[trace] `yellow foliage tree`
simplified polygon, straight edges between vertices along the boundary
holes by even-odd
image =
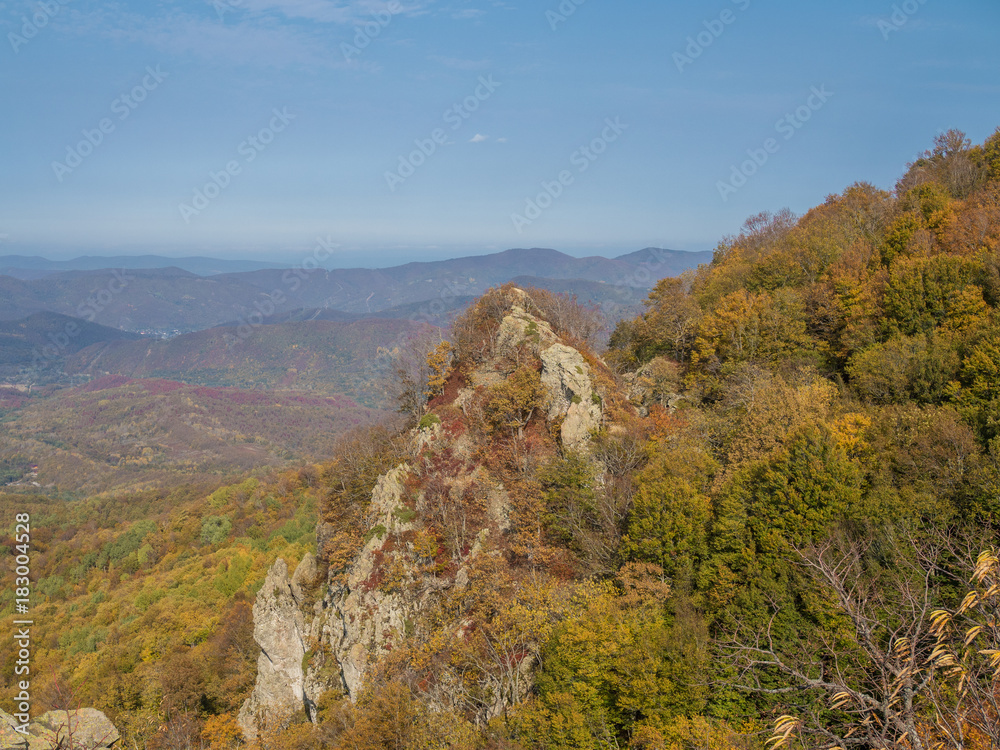
[[[427,354],[426,362],[429,372],[427,387],[424,393],[429,400],[443,393],[444,387],[453,370],[452,364],[454,353],[454,346],[449,341],[441,341],[438,346]]]

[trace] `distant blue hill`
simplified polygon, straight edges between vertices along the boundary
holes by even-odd
[[[55,261],[40,257],[15,255],[0,256],[0,274],[26,280],[38,279],[54,273],[73,271],[88,271],[106,269],[146,270],[173,267],[201,276],[210,276],[222,274],[286,268],[288,264],[246,260],[229,260],[201,257],[176,258],[154,255],[128,256],[82,256],[71,260]]]
[[[316,315],[317,309],[364,317],[379,314],[441,324],[462,306],[491,287],[517,279],[519,283],[575,294],[581,303],[600,306],[612,323],[623,316],[632,316],[656,282],[711,261],[712,252],[682,252],[651,247],[614,258],[595,256],[579,258],[546,248],[519,248],[496,253],[428,262],[414,262],[387,268],[297,269],[251,261],[244,262],[262,267],[255,270],[219,273],[225,266],[242,262],[200,258],[184,259],[143,256],[132,258],[87,258],[55,263],[40,259],[13,258],[23,266],[30,259],[36,267],[22,271],[37,274],[29,279],[2,273],[4,258],[0,258],[0,320],[17,320],[41,311],[61,313],[122,330],[170,335],[205,329],[231,322],[282,316]],[[67,269],[73,263],[87,268]]]

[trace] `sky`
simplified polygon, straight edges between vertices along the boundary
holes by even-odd
[[[716,0],[681,2],[634,0],[151,0],[142,2],[0,0],[0,255],[27,254],[62,259],[84,254],[204,255],[296,262],[322,242],[337,249],[328,265],[377,266],[526,247],[550,247],[575,255],[616,255],[651,246],[708,251],[756,212],[787,207],[799,214],[859,180],[887,189],[940,132],[956,127],[979,143],[1000,125],[1000,4],[993,0],[839,0],[835,2]]]

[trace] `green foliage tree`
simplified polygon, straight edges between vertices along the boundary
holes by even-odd
[[[581,554],[587,545],[587,538],[599,525],[593,465],[587,458],[577,453],[570,453],[563,457],[558,457],[540,469],[538,476],[541,485],[546,513],[546,529],[555,539]]]
[[[846,368],[853,388],[864,399],[880,404],[903,403],[911,400],[921,403],[941,403],[953,397],[957,391],[960,359],[952,338],[946,334],[931,333],[912,336],[898,336],[856,354]]]
[[[977,317],[986,311],[981,290],[974,283],[979,273],[977,264],[966,259],[939,255],[928,258],[924,257],[896,261],[891,266],[884,295],[885,325],[887,333],[898,332],[908,335],[927,333],[944,324],[961,329],[968,325],[968,317]]]
[[[961,363],[960,377],[964,387],[961,398],[964,409],[970,420],[975,426],[982,440],[988,443],[996,439],[1000,432],[1000,393],[997,388],[1000,381],[1000,335],[989,333],[973,344]]]
[[[621,546],[622,556],[626,559],[656,564],[663,569],[665,575],[682,587],[689,588],[696,577],[697,566],[707,557],[708,531],[712,517],[711,500],[684,480],[667,475],[653,481],[641,481]]]
[[[203,544],[210,545],[218,545],[228,537],[232,529],[232,522],[227,516],[208,516],[202,521],[200,538]]]

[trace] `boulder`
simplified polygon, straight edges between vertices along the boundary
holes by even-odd
[[[593,388],[590,368],[579,351],[563,344],[556,343],[543,350],[540,355],[543,366],[541,377],[542,383],[548,395],[548,420],[563,419],[560,429],[563,446],[571,450],[586,450],[591,433],[600,427],[602,415],[601,403]]]
[[[27,735],[14,731],[17,723],[14,717],[0,710],[0,750],[53,750],[58,747],[67,750],[99,750],[112,747],[120,738],[119,732],[102,711],[91,708],[84,708],[71,711],[49,711],[35,718],[29,725]]]
[[[11,715],[0,709],[0,749],[5,750],[16,748],[24,748],[26,736],[15,731],[14,727],[18,725],[16,719]]]

